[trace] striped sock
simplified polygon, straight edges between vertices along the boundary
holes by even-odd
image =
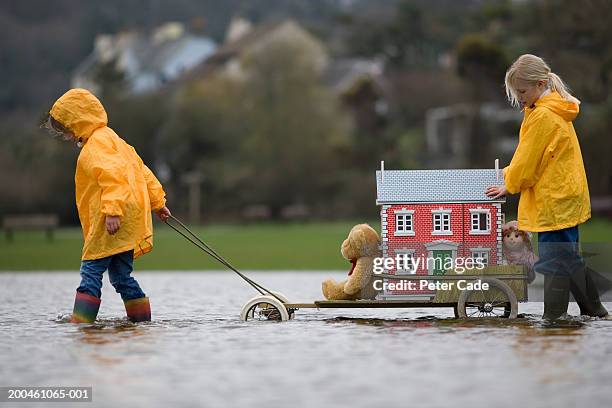
[[[125,307],[128,318],[133,322],[151,321],[151,312],[150,305],[148,297],[141,297],[143,298],[132,299],[124,302]]]
[[[73,312],[71,319],[71,323],[91,323],[95,321],[101,303],[101,299],[91,295],[85,293],[77,292],[74,305]]]

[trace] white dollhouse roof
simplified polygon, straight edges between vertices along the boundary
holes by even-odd
[[[376,171],[377,199],[377,204],[426,203],[501,202],[505,202],[505,197],[493,200],[485,195],[486,187],[494,185],[503,185],[503,172],[499,170],[499,181],[494,169],[444,169],[442,170],[384,170],[384,176],[381,180],[381,171]]]

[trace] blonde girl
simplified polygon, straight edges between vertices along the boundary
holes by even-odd
[[[518,213],[518,229],[538,233],[539,260],[535,266],[536,271],[543,274],[545,279],[544,304],[544,318],[555,320],[566,315],[570,290],[580,306],[581,314],[603,317],[608,311],[602,306],[590,272],[586,267],[579,253],[579,238],[578,225],[588,220],[591,216],[588,185],[579,143],[572,122],[578,115],[580,101],[571,94],[567,86],[557,74],[553,73],[547,63],[538,56],[527,54],[521,56],[510,66],[505,77],[506,94],[511,104],[525,112],[519,135],[519,143],[509,166],[504,169],[504,185],[487,187],[486,194],[493,199],[508,194],[520,193]]]

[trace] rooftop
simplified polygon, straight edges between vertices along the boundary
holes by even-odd
[[[505,202],[505,198],[493,200],[485,195],[485,189],[489,186],[503,184],[503,172],[499,170],[499,181],[497,178],[494,169],[444,169],[442,170],[384,170],[384,179],[381,181],[381,171],[376,171],[377,199],[377,204],[425,203],[453,203],[476,202]]]

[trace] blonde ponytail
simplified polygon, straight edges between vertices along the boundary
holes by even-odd
[[[555,91],[559,93],[563,98],[569,101],[577,104],[581,104],[580,100],[575,97],[570,93],[570,89],[558,75],[550,71],[549,76],[549,87],[551,91]]]
[[[519,57],[510,67],[506,73],[505,78],[505,86],[506,94],[512,106],[516,107],[520,107],[520,103],[518,97],[515,84],[516,80],[523,80],[532,83],[543,81],[547,83],[547,87],[552,91],[556,91],[565,99],[580,105],[580,101],[571,94],[569,89],[559,76],[551,72],[550,68],[543,59],[537,56],[529,54],[524,54]]]

